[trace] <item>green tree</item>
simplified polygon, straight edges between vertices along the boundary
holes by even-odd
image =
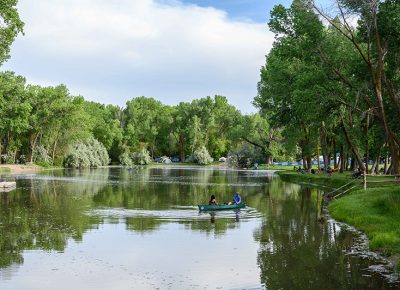
[[[12,72],[4,72],[0,74],[0,152],[2,152],[1,144],[5,142],[6,146],[5,151],[8,155],[12,156],[10,161],[15,162],[16,157],[16,153],[22,145],[22,138],[29,128],[29,120],[32,107],[25,92],[25,78],[21,76],[17,76]]]
[[[170,133],[168,129],[172,120],[170,116],[170,110],[166,108],[162,103],[152,98],[138,97],[127,102],[127,105],[125,110],[126,118],[125,141],[134,150],[143,146],[149,149],[151,156],[153,157],[156,150],[156,146],[159,138],[165,140],[166,137],[159,134],[162,132],[167,135]]]
[[[343,82],[360,96],[379,121],[383,129],[391,153],[393,170],[396,174],[400,174],[400,144],[398,118],[400,118],[400,102],[398,98],[398,72],[399,64],[398,57],[400,34],[400,20],[398,16],[400,11],[400,2],[391,0],[383,1],[356,1],[342,0],[337,2],[340,14],[331,16],[314,6],[317,12],[325,18],[333,28],[343,36],[357,54],[367,73],[360,79],[365,81],[362,86],[353,83],[353,79],[341,73],[340,67],[335,67],[337,74],[341,76]],[[355,29],[349,20],[353,15],[359,18],[358,25]]]
[[[23,32],[23,28],[24,24],[21,20],[17,11],[16,7],[18,0],[0,0],[0,65],[4,63],[10,56],[10,47],[13,42],[18,34]]]

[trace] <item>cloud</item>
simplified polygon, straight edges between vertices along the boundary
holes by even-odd
[[[234,105],[246,112],[254,111],[250,103],[255,95],[260,67],[264,64],[266,55],[273,42],[273,36],[264,24],[233,20],[223,11],[209,7],[205,8],[194,5],[184,4],[179,1],[127,0],[38,0],[34,1],[20,0],[18,6],[22,19],[26,22],[25,35],[18,38],[12,49],[12,58],[5,66],[27,77],[28,81],[45,80],[45,84],[65,83],[73,94],[82,94],[85,98],[101,102],[122,105],[130,98],[142,95],[154,97],[167,104],[176,104],[181,101],[217,94],[225,95]]]

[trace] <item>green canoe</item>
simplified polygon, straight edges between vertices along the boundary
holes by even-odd
[[[238,204],[234,204],[228,205],[224,204],[212,205],[198,205],[200,211],[209,211],[224,210],[228,210],[244,208],[246,207],[246,204],[244,203],[240,203]]]

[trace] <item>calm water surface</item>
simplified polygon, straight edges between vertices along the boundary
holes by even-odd
[[[81,171],[63,170],[46,171],[36,175],[17,175],[17,190],[7,193],[0,193],[0,289],[232,289],[400,289],[397,276],[386,270],[385,262],[371,253],[366,252],[366,243],[362,236],[350,228],[324,217],[321,194],[318,190],[287,183],[265,171],[238,171],[201,168],[155,167],[139,169],[111,168]],[[230,200],[235,191],[240,191],[248,207],[239,211],[228,211],[209,213],[199,213],[196,205],[207,203],[211,194],[215,194],[219,202]]]

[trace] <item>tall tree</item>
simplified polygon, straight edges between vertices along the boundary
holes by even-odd
[[[400,2],[395,0],[377,1],[367,1],[337,0],[338,16],[334,15],[329,15],[314,5],[315,10],[326,19],[352,46],[364,64],[366,69],[368,78],[365,86],[361,87],[354,85],[351,79],[343,77],[343,81],[354,89],[363,99],[378,119],[385,133],[388,145],[391,152],[393,170],[396,174],[400,174],[400,136],[398,124],[398,120],[400,117],[400,103],[398,85],[398,79],[395,77],[400,66],[396,56],[399,54],[400,32],[400,19],[398,16],[400,12]],[[358,26],[355,30],[349,18],[355,15],[359,17]],[[336,22],[339,18],[340,23]]]
[[[18,34],[23,32],[23,28],[24,24],[21,20],[17,11],[16,7],[18,0],[0,0],[0,65],[9,58],[10,47],[13,42]]]

